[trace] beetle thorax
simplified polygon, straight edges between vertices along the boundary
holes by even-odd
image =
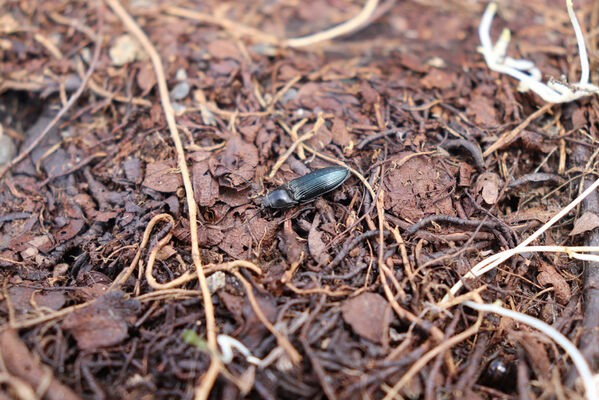
[[[265,197],[264,196],[263,202],[264,206],[274,208],[285,208],[297,203],[294,199],[293,200],[286,189],[282,188],[278,188],[280,189],[275,190],[270,193]]]

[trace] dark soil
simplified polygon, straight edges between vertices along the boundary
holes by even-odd
[[[459,305],[442,311],[437,305],[455,283],[485,257],[516,246],[579,194],[596,176],[599,104],[596,97],[545,107],[521,129],[528,116],[546,105],[536,94],[518,92],[516,79],[490,71],[479,53],[478,24],[486,4],[465,0],[388,1],[379,5],[368,24],[342,37],[294,50],[276,41],[325,30],[360,13],[362,0],[164,2],[137,0],[123,4],[151,40],[162,61],[198,209],[196,242],[177,152],[159,96],[158,81],[150,59],[109,6],[101,2],[8,0],[0,3],[0,150],[7,153],[5,164],[30,148],[23,160],[9,165],[0,181],[1,372],[1,398],[30,398],[27,393],[50,399],[103,398],[198,398],[209,389],[211,398],[316,399],[382,398],[426,353],[475,324],[478,313]],[[583,395],[569,357],[543,334],[509,319],[487,314],[479,330],[424,364],[399,392],[403,398],[579,398]],[[463,281],[468,292],[479,288],[482,299],[537,317],[559,330],[581,349],[593,368],[599,368],[599,267],[552,253],[537,253],[516,257],[481,278]],[[533,60],[545,76],[579,80],[578,50],[563,1],[517,1],[501,4],[491,33],[495,38],[506,25],[513,32],[509,55]],[[352,167],[368,181],[378,201],[356,175],[315,201],[280,210],[263,209],[258,198],[293,179],[336,162]],[[535,243],[547,245],[598,245],[599,200],[592,196]],[[209,333],[214,318],[216,334],[234,337],[262,361],[258,367],[236,350],[233,360],[221,364],[217,380],[211,384],[209,366],[219,351]],[[575,7],[587,34],[593,81],[596,63],[599,2],[576,1]],[[215,310],[205,304],[192,255],[197,245]],[[521,134],[495,151],[484,151],[515,128]],[[306,133],[308,138],[287,155],[289,148]]]

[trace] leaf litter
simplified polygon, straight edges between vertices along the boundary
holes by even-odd
[[[450,316],[434,308],[446,291],[486,255],[513,247],[578,193],[581,174],[591,173],[595,160],[587,154],[597,135],[597,98],[549,108],[526,121],[544,102],[534,95],[516,92],[517,83],[485,68],[474,33],[484,7],[470,2],[408,2],[399,7],[379,6],[384,12],[341,37],[300,50],[273,46],[277,38],[300,36],[328,28],[356,15],[364,4],[352,1],[335,3],[317,0],[301,5],[277,1],[261,11],[245,2],[206,2],[191,11],[174,4],[162,9],[131,3],[131,11],[157,49],[165,66],[167,88],[176,89],[177,118],[198,213],[192,225],[177,153],[158,97],[160,86],[150,59],[107,6],[80,3],[66,9],[56,2],[44,2],[44,18],[26,1],[11,2],[1,13],[0,21],[7,21],[0,89],[0,137],[18,145],[19,153],[41,136],[67,98],[77,91],[88,68],[94,73],[81,96],[24,159],[2,177],[0,196],[0,264],[3,281],[1,312],[4,325],[18,328],[16,337],[4,329],[0,349],[5,360],[19,353],[35,366],[26,374],[10,363],[6,369],[35,391],[46,369],[53,371],[46,396],[186,398],[212,391],[212,398],[311,398],[382,397],[429,350],[475,323],[467,311]],[[490,316],[481,326],[489,338],[479,350],[475,340],[463,340],[426,365],[400,392],[402,396],[432,398],[440,391],[476,398],[507,397],[579,396],[569,364],[544,337],[524,327]],[[532,255],[503,264],[496,272],[465,284],[481,288],[484,301],[500,300],[557,327],[574,342],[583,325],[580,344],[595,368],[599,359],[592,349],[597,320],[588,262]],[[534,59],[548,76],[573,73],[565,62],[576,54],[570,38],[561,34],[568,20],[560,5],[518,2],[505,6],[503,20],[523,43],[513,51]],[[378,203],[356,177],[316,202],[273,213],[260,208],[254,198],[315,169],[331,165],[332,158],[362,173],[382,202]],[[239,339],[262,363],[256,368],[239,355],[226,365],[213,364],[219,348],[197,349],[184,343],[182,333],[189,328],[210,343],[210,316],[218,333]],[[589,201],[563,225],[544,235],[545,244],[583,243],[596,232],[596,206]],[[193,252],[195,239],[206,276],[217,276],[210,311],[201,296]],[[518,372],[516,386],[485,376],[493,360],[507,360]],[[148,267],[158,285],[183,278],[177,288],[156,288],[142,274]],[[504,133],[521,126],[521,135],[488,152]],[[102,23],[105,40],[96,64],[91,55]],[[593,22],[599,10],[581,5],[581,16]],[[222,378],[207,386],[210,365],[216,365]],[[146,234],[149,221],[167,212],[174,221],[161,220]],[[460,151],[443,150],[450,140],[461,140]],[[285,161],[271,179],[268,174],[281,157]],[[197,240],[189,231],[197,222]],[[119,279],[130,264],[132,273]]]

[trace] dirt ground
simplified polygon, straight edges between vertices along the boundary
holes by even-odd
[[[357,0],[158,1],[146,0],[116,1],[0,0],[0,217],[0,319],[0,397],[25,399],[130,398],[393,399],[583,398],[584,393],[570,359],[551,339],[521,323],[461,306],[439,307],[451,287],[462,280],[465,292],[537,318],[556,328],[578,347],[596,371],[599,367],[599,267],[555,253],[529,253],[514,257],[480,278],[462,279],[480,260],[521,243],[594,181],[599,120],[597,96],[562,105],[548,105],[536,94],[518,92],[516,79],[490,71],[479,51],[478,24],[487,4],[470,0],[381,1],[366,22],[340,37],[300,47],[289,39],[324,31],[359,14],[365,3]],[[512,31],[509,56],[533,60],[545,76],[577,82],[580,74],[579,51],[563,0],[500,2],[491,33],[495,39],[506,26]],[[261,208],[260,197],[299,176],[338,163],[356,172],[339,188],[309,203],[278,210]],[[596,191],[534,243],[545,245],[599,245],[599,198]],[[585,32],[591,64],[591,81],[596,83],[599,1],[576,1],[574,5]],[[134,25],[140,26],[150,42],[140,43]],[[237,342],[247,348],[226,358]]]

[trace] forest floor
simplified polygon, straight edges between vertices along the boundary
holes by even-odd
[[[465,287],[454,294],[488,304],[500,300],[504,307],[541,319],[573,341],[596,371],[599,365],[599,271],[598,265],[555,253],[524,253],[473,279],[463,277],[482,260],[519,244],[579,195],[594,179],[598,138],[599,102],[596,96],[550,106],[532,92],[519,93],[516,79],[490,71],[479,51],[478,26],[487,4],[468,0],[382,1],[360,25],[339,37],[307,44],[297,38],[323,31],[359,15],[365,3],[355,0],[260,1],[126,1],[64,1],[0,0],[0,194],[0,321],[0,397],[28,399],[133,398],[392,399],[580,398],[585,394],[569,356],[544,334],[512,319],[441,301],[456,283]],[[500,2],[490,35],[496,39],[505,26],[513,32],[508,56],[533,60],[545,77],[577,82],[581,73],[577,45],[564,0]],[[295,178],[331,164],[351,167],[353,174],[341,187],[309,203],[278,210],[261,208],[260,197]],[[598,245],[599,201],[596,191],[533,243],[539,245]],[[589,48],[592,83],[597,64],[599,1],[574,2]],[[250,352],[226,357],[234,337]],[[140,43],[138,25],[150,41]]]

